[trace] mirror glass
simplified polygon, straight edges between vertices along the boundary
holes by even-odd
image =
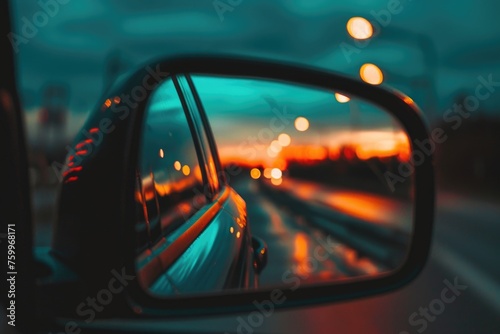
[[[400,125],[386,110],[346,92],[330,91],[277,81],[251,78],[221,77],[191,74],[167,78],[151,95],[145,111],[136,176],[137,232],[137,269],[141,284],[152,296],[169,297],[177,295],[218,293],[228,290],[296,287],[314,284],[330,284],[355,278],[369,279],[379,274],[395,270],[404,263],[412,233],[413,213],[411,166],[409,162],[411,150],[407,135]]]

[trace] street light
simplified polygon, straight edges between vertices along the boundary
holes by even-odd
[[[335,93],[335,97],[338,102],[341,103],[345,103],[350,101],[350,98],[339,93]]]
[[[297,117],[294,124],[296,129],[301,132],[302,132],[306,131],[309,127],[309,121],[304,117]]]
[[[379,67],[375,65],[370,63],[365,63],[360,69],[360,76],[362,80],[370,84],[374,85],[378,85],[382,83],[383,81],[383,74]]]
[[[372,37],[373,33],[373,27],[369,21],[362,17],[352,17],[347,23],[347,30],[350,36],[356,39],[360,40],[364,40]]]

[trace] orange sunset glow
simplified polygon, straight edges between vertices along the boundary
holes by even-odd
[[[311,163],[323,161],[328,159],[333,161],[341,159],[352,160],[356,159],[362,161],[374,158],[384,159],[393,157],[404,163],[409,160],[411,152],[410,144],[406,134],[402,131],[364,130],[366,131],[348,132],[338,134],[328,140],[324,141],[326,145],[316,145],[304,143],[300,143],[291,136],[271,141],[268,146],[260,145],[242,151],[240,146],[224,145],[219,148],[221,160],[224,165],[233,163],[250,168],[263,167],[278,168],[284,171],[291,161],[306,163]],[[264,176],[268,174],[264,170]]]

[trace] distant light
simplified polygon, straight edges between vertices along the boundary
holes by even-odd
[[[78,156],[86,155],[88,154],[88,150],[83,149],[83,150],[76,151],[75,155],[76,154]]]
[[[269,147],[271,150],[277,153],[279,153],[282,149],[282,147],[278,140],[273,140],[275,141],[272,141]]]
[[[271,171],[271,177],[274,179],[280,179],[282,176],[282,171],[278,168],[273,168]]]
[[[267,152],[268,156],[272,158],[276,157],[278,154],[279,153],[275,151],[270,147],[268,147]]]
[[[68,183],[77,181],[79,178],[78,176],[72,176],[65,180],[65,183]]]
[[[341,103],[345,103],[350,101],[350,98],[346,96],[339,93],[335,93],[335,97],[338,102]]]
[[[270,179],[272,177],[271,172],[272,172],[272,168],[265,168],[263,173],[264,177]]]
[[[276,186],[277,186],[281,185],[283,181],[282,178],[276,179],[272,178],[274,179],[271,179],[271,183]]]
[[[107,99],[104,104],[108,109],[112,104],[112,101],[109,99]]]
[[[373,33],[373,27],[369,21],[362,17],[352,17],[347,23],[347,30],[350,36],[356,39],[363,40],[372,37]]]
[[[230,233],[233,234],[234,232],[234,228],[232,227],[230,227]]]
[[[175,161],[174,164],[174,168],[175,170],[180,171],[182,167],[180,162],[179,161]]]
[[[237,239],[238,237],[239,239],[241,234],[239,230],[236,235]]]
[[[284,133],[283,133],[278,136],[278,140],[279,144],[283,147],[289,146],[291,142],[291,138],[288,134]]]
[[[186,176],[190,175],[191,170],[189,166],[188,165],[184,165],[182,168],[182,173]]]
[[[115,96],[113,101],[114,101],[115,104],[119,104],[121,102],[121,98],[119,96]]]
[[[261,176],[261,171],[257,168],[253,168],[250,172],[251,177],[254,179],[259,179]]]
[[[363,65],[360,69],[360,75],[362,80],[370,84],[375,85],[381,84],[383,81],[383,74],[379,67],[373,64],[368,63]]]
[[[304,117],[297,117],[295,121],[295,127],[298,131],[302,132],[306,131],[309,127],[310,125],[308,120]]]
[[[164,156],[164,151],[165,150],[161,149],[160,148],[159,153],[160,158],[162,158],[163,160]]]

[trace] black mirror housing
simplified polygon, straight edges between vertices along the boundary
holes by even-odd
[[[385,109],[401,123],[409,138],[412,146],[414,142],[428,140],[429,136],[420,111],[410,98],[401,93],[377,86],[373,86],[342,75],[317,69],[266,61],[233,57],[191,57],[187,56],[157,61],[145,66],[127,79],[120,82],[106,95],[98,106],[99,110],[89,120],[74,146],[75,150],[68,158],[65,167],[59,219],[55,237],[54,252],[87,281],[90,287],[98,287],[112,270],[122,270],[136,278],[136,242],[134,194],[139,147],[138,143],[148,98],[158,83],[168,77],[188,73],[250,77],[281,81],[344,92],[364,99]],[[367,280],[357,280],[341,283],[302,287],[293,287],[282,290],[285,302],[276,307],[292,307],[339,301],[387,292],[403,286],[415,278],[425,265],[430,248],[434,209],[434,179],[432,157],[430,156],[414,166],[414,231],[406,261],[399,269],[389,274],[382,274]],[[207,295],[158,299],[147,293],[137,280],[131,280],[124,292],[128,308],[138,315],[169,317],[219,314],[254,310],[253,301],[269,299],[274,289],[254,291],[229,291],[223,295]],[[267,247],[263,241],[253,238],[253,244],[256,272],[260,273],[267,263]],[[100,135],[109,137],[99,142]],[[79,165],[69,165],[78,159]],[[98,237],[94,235],[96,229],[100,231]]]

